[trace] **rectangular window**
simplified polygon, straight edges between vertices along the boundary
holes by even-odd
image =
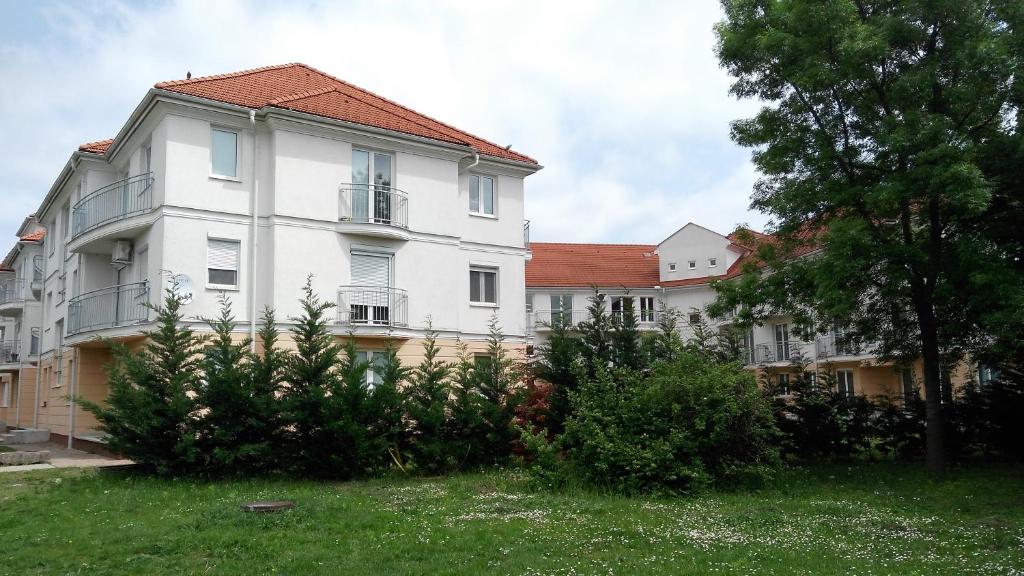
[[[715,258],[709,258],[708,263],[709,268],[713,268],[717,266],[717,259]]]
[[[701,323],[702,318],[700,312],[691,312],[688,316],[688,323],[691,325],[696,325]]]
[[[751,365],[755,364],[755,349],[753,329],[750,329],[743,334],[743,347],[745,356],[746,364]]]
[[[669,263],[668,265],[668,269],[671,273],[672,272],[676,271],[676,263]]]
[[[380,351],[357,351],[356,356],[356,360],[361,363],[366,363],[365,378],[365,383],[367,388],[371,389],[378,385],[383,383],[382,375],[386,356],[384,352]]]
[[[491,215],[495,215],[495,186],[494,179],[488,176],[472,175],[472,173],[469,177],[470,212],[476,214]]]
[[[216,176],[236,178],[238,170],[238,132],[214,128],[211,132],[211,173]]]
[[[485,354],[476,354],[474,357],[474,367],[476,371],[486,374],[492,370],[494,363],[494,359],[491,355]]]
[[[9,407],[10,397],[10,393],[9,384],[6,380],[0,383],[0,407]]]
[[[691,271],[692,270],[696,269],[696,261],[694,260],[689,260],[688,263],[688,267]]]
[[[140,165],[142,174],[149,174],[152,170],[152,149],[151,145],[147,145],[141,150]]]
[[[635,312],[635,308],[633,306],[633,301],[632,297],[624,296],[620,296],[616,297],[613,297],[611,301],[611,308],[612,316],[621,320],[625,311],[627,308]]]
[[[350,322],[355,323],[381,325],[388,325],[398,304],[394,297],[395,293],[392,289],[392,256],[369,253],[352,252],[351,257],[351,269],[350,273],[352,288],[348,308]]]
[[[525,303],[526,307],[526,313],[533,313],[533,294],[526,294],[526,299]]]
[[[639,321],[643,323],[651,323],[655,322],[655,303],[653,297],[639,297],[640,308]]]
[[[775,324],[776,355],[778,360],[786,360],[790,359],[789,327],[787,323]]]
[[[391,154],[357,149],[352,150],[352,178],[351,219],[356,222],[391,223],[394,211],[397,219],[398,201],[391,193],[393,182],[393,158]]]
[[[208,275],[207,283],[212,286],[230,288],[237,288],[238,284],[239,257],[240,251],[240,242],[235,240],[209,239],[207,259]]]
[[[550,311],[552,324],[559,323],[565,325],[571,325],[572,321],[573,298],[573,294],[551,294],[550,299],[551,307]]]
[[[903,369],[900,374],[902,393],[903,398],[905,402],[909,402],[918,399],[918,389],[911,369]]]
[[[854,394],[854,387],[853,370],[847,369],[841,369],[836,371],[837,389],[839,395],[846,398],[851,398]]]
[[[479,267],[471,267],[470,272],[470,300],[472,303],[493,304],[497,305],[497,269],[493,268]]]
[[[790,392],[789,388],[790,378],[790,374],[778,374],[778,385],[776,391],[778,395],[788,395]]]

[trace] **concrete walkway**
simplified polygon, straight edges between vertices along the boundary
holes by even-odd
[[[47,463],[18,466],[0,466],[0,473],[62,468],[93,468],[130,465],[134,463],[130,460],[117,459],[68,448],[64,444],[50,443],[13,445],[13,447],[21,451],[50,451],[50,461]]]

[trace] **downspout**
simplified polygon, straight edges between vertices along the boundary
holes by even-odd
[[[249,117],[253,132],[254,144],[254,152],[252,172],[253,182],[251,225],[250,284],[249,288],[250,318],[249,336],[250,340],[250,352],[256,352],[256,327],[257,323],[256,316],[257,312],[256,297],[258,243],[258,206],[259,184],[257,167],[259,158],[258,135],[256,125],[256,110],[249,110]]]
[[[467,171],[473,168],[479,164],[480,160],[478,152],[475,148],[471,148],[473,160],[464,170]]]
[[[78,354],[79,350],[78,346],[72,346],[72,352],[71,379],[70,385],[69,406],[68,439],[67,447],[70,451],[73,447],[73,443],[75,419],[75,394],[77,390],[78,359]]]

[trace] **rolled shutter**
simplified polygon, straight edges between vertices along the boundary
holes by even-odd
[[[239,249],[240,243],[236,241],[216,240],[212,239],[208,241],[208,268],[212,269],[238,271]]]
[[[378,256],[362,254],[352,254],[351,259],[351,274],[352,284],[356,286],[378,286],[385,287],[390,286],[390,258],[383,256]]]

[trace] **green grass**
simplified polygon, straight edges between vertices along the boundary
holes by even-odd
[[[0,453],[5,452],[10,452],[15,451],[15,449],[7,446],[1,445],[0,446]]]
[[[773,487],[752,493],[715,493],[689,498],[626,498],[584,492],[555,494],[530,490],[520,473],[507,471],[442,479],[382,479],[345,483],[282,481],[196,482],[66,470],[0,474],[0,574],[472,574],[926,574],[1024,574],[1024,467],[994,467],[955,471],[941,481],[930,481],[918,466],[877,464],[851,467],[822,467],[785,473]],[[242,513],[237,506],[247,500],[293,498],[298,506],[292,511],[270,514]]]

